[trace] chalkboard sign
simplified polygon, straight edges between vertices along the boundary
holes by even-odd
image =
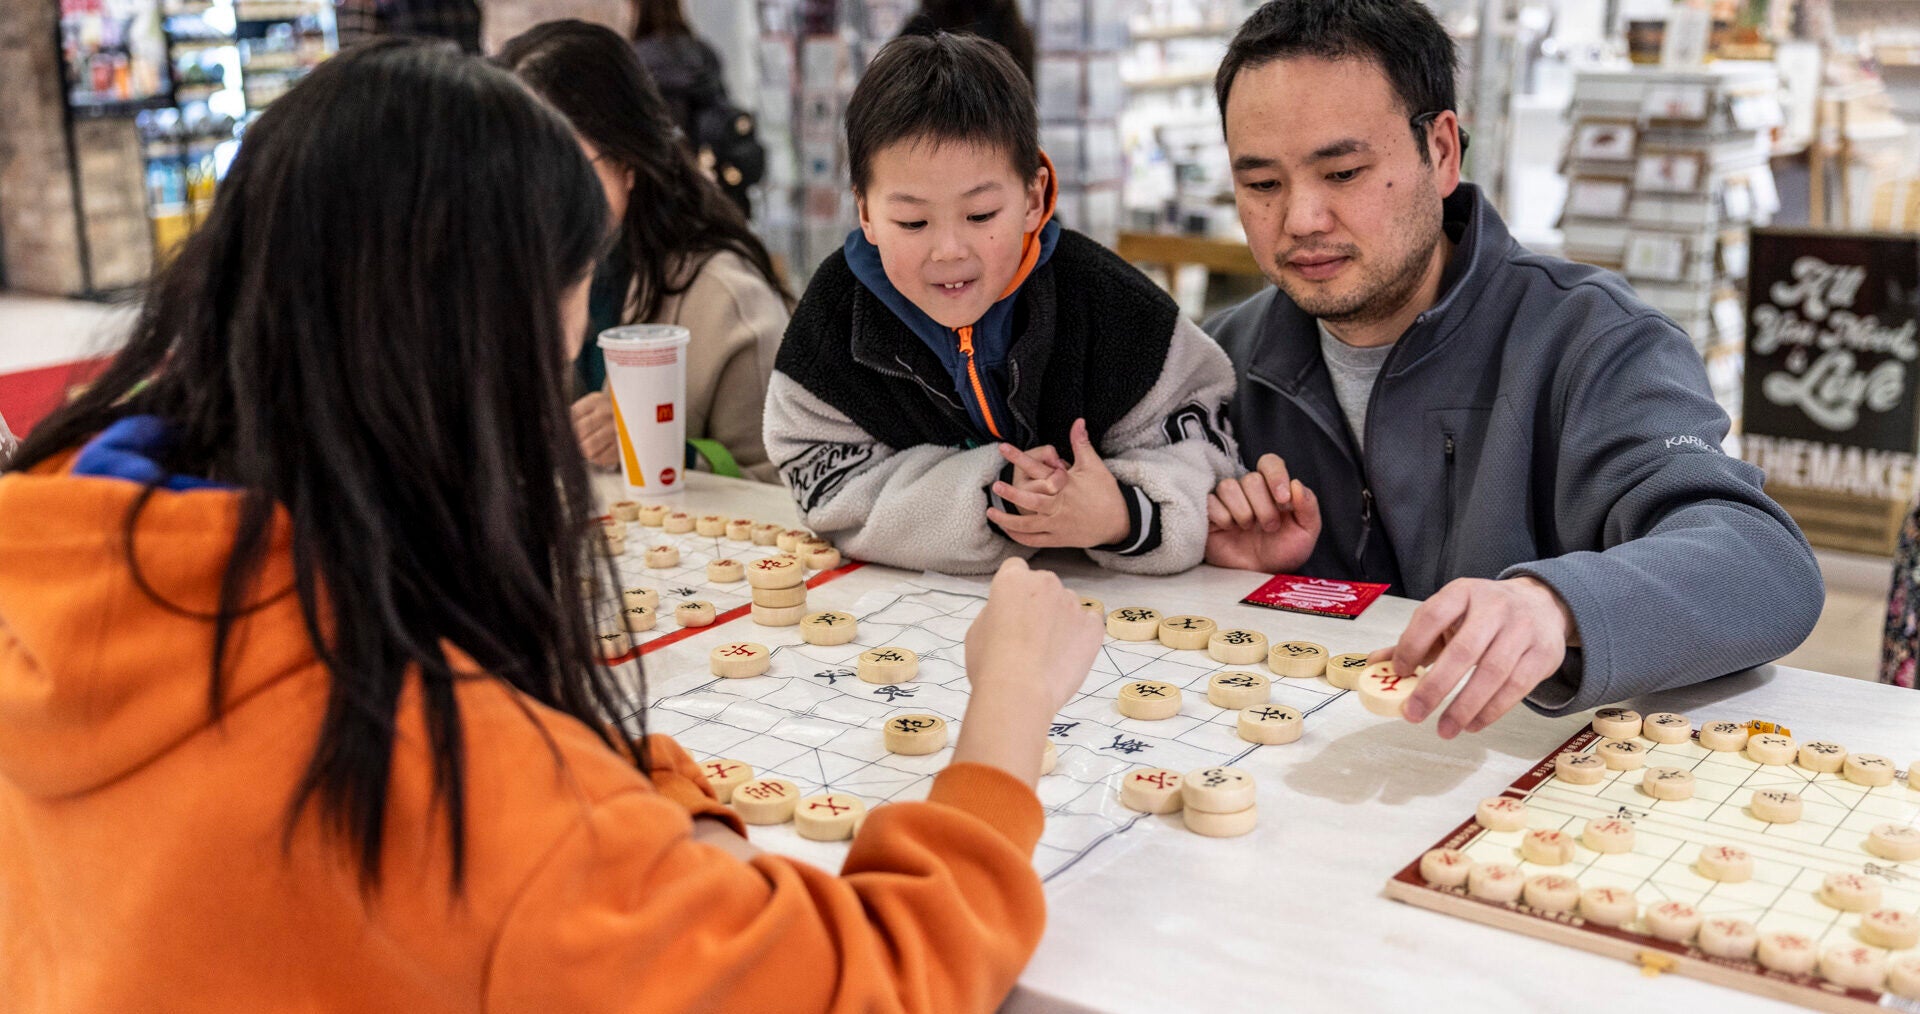
[[[1912,495],[1917,441],[1916,376],[1920,361],[1920,237],[1758,229],[1752,232],[1743,417],[1743,456],[1767,470],[1769,485],[1865,499],[1904,502]]]

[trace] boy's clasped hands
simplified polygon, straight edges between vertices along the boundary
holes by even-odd
[[[996,481],[991,489],[997,497],[1021,510],[1017,515],[989,506],[985,516],[1017,543],[1034,548],[1095,548],[1120,542],[1130,533],[1130,517],[1118,482],[1104,464],[1090,438],[1084,418],[1076,420],[1071,430],[1071,463],[1050,444],[1024,451],[1004,442],[998,449],[1014,469],[1014,482]]]

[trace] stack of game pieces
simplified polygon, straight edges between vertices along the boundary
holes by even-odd
[[[1238,768],[1219,766],[1190,771],[1181,778],[1182,810],[1187,829],[1208,837],[1233,837],[1252,831],[1257,821],[1254,779]]]
[[[746,566],[746,578],[752,590],[752,618],[755,623],[766,626],[797,626],[806,614],[807,590],[805,582],[806,569],[798,557],[789,552],[755,560]]]

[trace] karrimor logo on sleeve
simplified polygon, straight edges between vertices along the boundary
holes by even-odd
[[[1169,444],[1176,444],[1188,439],[1205,439],[1223,454],[1230,458],[1235,457],[1235,452],[1225,434],[1227,429],[1227,407],[1223,403],[1215,414],[1211,414],[1200,403],[1188,403],[1170,414],[1166,420],[1163,428]]]
[[[874,462],[876,454],[875,446],[870,444],[838,443],[820,443],[780,465],[780,473],[795,497],[801,512],[808,512],[831,499],[846,482]]]

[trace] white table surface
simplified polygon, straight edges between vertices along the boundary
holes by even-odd
[[[1387,900],[1381,889],[1391,876],[1586,723],[1588,716],[1549,719],[1518,710],[1482,733],[1443,742],[1432,729],[1371,716],[1350,693],[1315,713],[1299,743],[1257,750],[1242,764],[1259,782],[1260,827],[1241,839],[1207,839],[1184,831],[1175,816],[1143,822],[1048,883],[1049,921],[1041,947],[1004,1008],[1009,1012],[1278,1010],[1540,1012],[1596,1006],[1604,996],[1610,1009],[1785,1011],[1797,1008],[1679,976],[1646,977],[1627,963]],[[1766,666],[1703,684],[1627,702],[1641,712],[1676,711],[1699,720],[1764,718],[1860,751],[1888,754],[1901,766],[1920,761],[1920,692],[1803,670]],[[1417,603],[1385,597],[1352,622],[1286,613],[1238,604],[1264,577],[1204,566],[1174,577],[1140,578],[1100,570],[1077,553],[1041,558],[1076,590],[1114,605],[1136,603],[1325,644],[1334,654],[1391,644]],[[694,510],[797,524],[795,507],[783,489],[694,473],[681,497]],[[705,655],[731,625],[649,654],[645,661],[651,698],[707,683]],[[813,590],[809,605],[840,609],[911,574],[871,565]],[[626,494],[617,478],[601,477],[598,491],[610,501]]]

